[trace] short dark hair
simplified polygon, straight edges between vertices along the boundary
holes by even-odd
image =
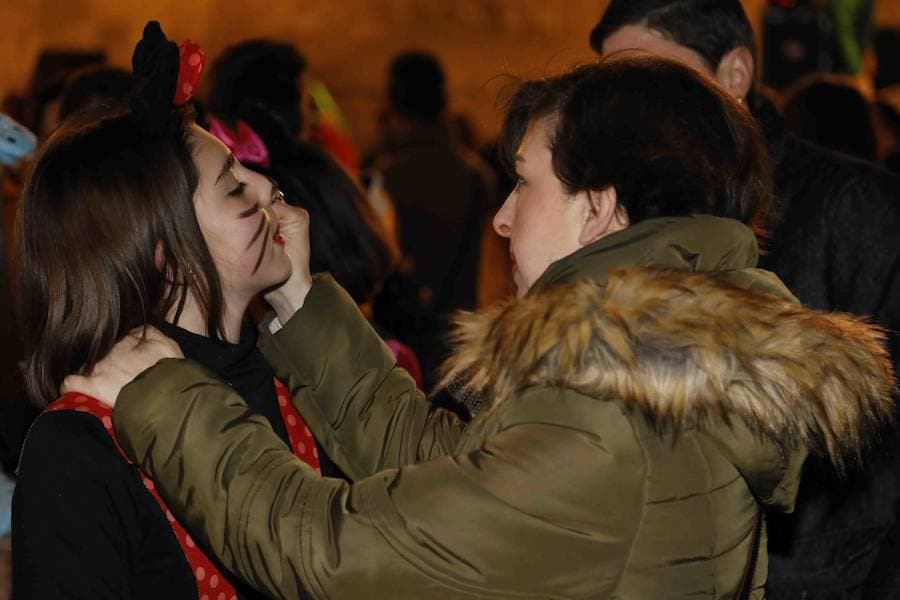
[[[766,152],[752,118],[744,108],[701,73],[671,60],[647,56],[620,55],[607,58],[557,77],[525,83],[513,97],[508,107],[503,132],[504,154],[509,165],[530,123],[543,117],[555,120],[547,143],[551,149],[554,171],[569,193],[613,187],[632,224],[654,217],[707,214],[741,220],[763,237],[773,212],[770,168]]]
[[[784,115],[786,128],[796,135],[819,145],[870,161],[877,161],[877,147],[873,108],[859,89],[847,82],[828,76],[816,74],[797,83],[784,94]]]
[[[214,115],[234,126],[246,103],[262,103],[277,113],[280,118],[293,135],[297,135],[303,128],[301,77],[308,63],[293,45],[264,39],[246,41],[227,48],[213,64],[212,73],[212,88],[209,100],[209,108]]]
[[[26,349],[25,378],[27,392],[39,404],[57,398],[62,380],[69,374],[89,372],[120,338],[136,327],[163,319],[174,309],[177,321],[189,287],[205,315],[209,336],[222,337],[223,298],[218,273],[197,222],[192,199],[199,179],[190,148],[190,116],[186,114],[179,130],[162,137],[148,137],[132,112],[124,108],[98,116],[87,112],[66,122],[49,140],[37,158],[25,186],[17,213],[17,280],[18,306]]]
[[[601,53],[604,41],[615,32],[625,26],[632,25],[641,26],[660,33],[672,41],[695,51],[715,70],[726,53],[737,47],[746,47],[756,57],[756,43],[752,27],[739,0],[612,0],[590,35],[590,45],[596,52]]]
[[[121,68],[109,67],[88,67],[72,74],[67,80],[61,94],[60,113],[60,119],[64,118],[78,111],[83,110],[96,103],[107,103],[122,102],[128,98],[132,88],[132,78],[131,73]]]
[[[434,121],[442,115],[446,106],[446,84],[444,72],[437,58],[433,54],[417,51],[409,51],[401,54],[394,58],[389,68],[389,97],[391,108],[401,116],[429,121]]]

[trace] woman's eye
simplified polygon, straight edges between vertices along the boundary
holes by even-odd
[[[229,196],[235,197],[243,195],[244,189],[245,191],[246,184],[240,181],[237,186],[233,190],[228,193]]]

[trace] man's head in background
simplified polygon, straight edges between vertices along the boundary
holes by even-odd
[[[605,55],[621,51],[638,50],[680,61],[714,78],[737,98],[745,100],[754,88],[756,45],[752,28],[739,0],[612,0],[590,35],[591,46],[598,54]]]
[[[447,103],[446,86],[446,78],[442,67],[437,57],[429,53],[420,51],[406,51],[394,57],[388,68],[387,105],[381,116],[382,133],[389,141],[401,138],[410,130],[438,123],[444,116]]]

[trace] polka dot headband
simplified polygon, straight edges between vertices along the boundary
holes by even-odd
[[[199,45],[187,38],[179,48],[179,71],[173,101],[176,106],[184,105],[191,99],[198,85],[206,57]]]

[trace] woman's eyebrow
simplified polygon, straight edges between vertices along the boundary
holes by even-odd
[[[216,180],[215,185],[218,185],[224,177],[233,167],[235,163],[235,158],[233,154],[229,154]]]

